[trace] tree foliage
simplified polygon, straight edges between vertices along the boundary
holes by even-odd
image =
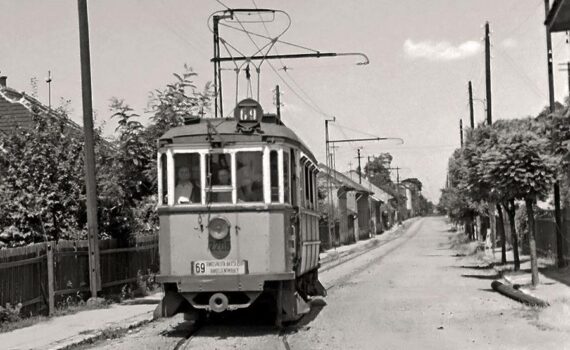
[[[71,124],[66,112],[62,109],[51,113],[37,111],[34,117],[34,128],[20,128],[0,134],[0,244],[13,246],[48,240],[84,238],[86,231],[86,213],[83,156],[83,135],[81,130]],[[174,75],[174,81],[162,89],[155,90],[151,95],[148,107],[151,118],[149,125],[143,125],[138,114],[122,99],[112,98],[110,105],[112,116],[117,121],[116,138],[110,141],[106,140],[96,131],[96,157],[99,231],[102,236],[111,236],[126,242],[133,234],[157,232],[158,218],[156,212],[156,139],[171,127],[181,125],[187,116],[200,116],[209,109],[212,93],[211,87],[208,83],[202,91],[198,91],[192,81],[197,75],[186,65],[183,73]]]

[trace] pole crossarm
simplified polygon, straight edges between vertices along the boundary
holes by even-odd
[[[349,139],[329,140],[328,143],[333,143],[331,144],[337,143],[356,142],[363,141],[372,141],[393,140],[399,140],[403,144],[404,142],[402,138],[390,137],[377,137],[373,138],[361,138]]]
[[[367,56],[363,53],[344,53],[318,52],[313,53],[291,54],[266,55],[258,56],[250,56],[220,57],[215,57],[211,59],[211,62],[218,63],[216,62],[239,61],[269,60],[276,59],[287,59],[310,58],[333,57],[342,56],[360,56],[364,59],[362,62],[358,62],[357,65],[365,65],[369,64],[369,60]]]

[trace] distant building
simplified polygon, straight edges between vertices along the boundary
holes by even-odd
[[[332,169],[323,164],[319,164],[320,170],[318,178],[319,187],[326,189],[325,197],[322,202],[324,210],[328,211],[330,193],[333,195],[330,199],[333,207],[333,217],[326,220],[331,222],[331,227],[338,225],[338,231],[334,230],[335,236],[331,245],[352,243],[361,239],[366,239],[370,237],[374,230],[371,221],[369,197],[372,191],[352,180],[346,175]],[[328,231],[324,227],[321,240],[327,242]],[[330,183],[330,192],[328,188]]]

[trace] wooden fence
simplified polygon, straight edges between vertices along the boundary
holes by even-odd
[[[556,223],[552,215],[542,217],[535,218],[536,236],[536,245],[538,253],[543,256],[556,256],[557,252],[556,239]],[[561,227],[564,245],[563,247],[566,261],[570,261],[568,254],[570,251],[570,208],[565,208],[562,213],[562,225]]]
[[[22,304],[22,314],[52,313],[55,307],[56,300],[60,300],[71,294],[89,292],[88,248],[86,240],[80,241],[65,241],[41,243],[19,248],[6,249],[0,250],[0,306]],[[103,240],[99,242],[100,254],[101,284],[103,291],[123,285],[135,282],[139,279],[157,272],[159,268],[158,245],[158,239],[156,235],[138,237],[131,246],[118,248],[117,240]]]

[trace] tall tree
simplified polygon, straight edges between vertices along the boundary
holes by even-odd
[[[519,125],[501,134],[497,146],[484,153],[483,158],[489,165],[484,175],[486,181],[495,183],[502,193],[506,193],[509,197],[517,199],[524,200],[527,211],[527,216],[529,231],[529,243],[531,260],[532,284],[536,285],[538,281],[538,268],[536,250],[534,219],[534,205],[537,199],[542,198],[546,195],[555,179],[556,169],[556,164],[553,158],[547,155],[546,149],[547,145],[547,140],[543,135],[533,131],[539,128],[534,120],[527,118],[518,121]]]

